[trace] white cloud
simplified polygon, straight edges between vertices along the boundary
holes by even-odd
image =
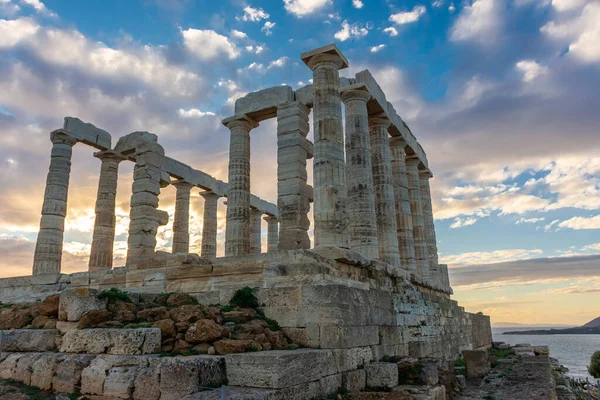
[[[544,227],[544,230],[547,231],[548,231],[554,226],[560,222],[560,220],[556,219],[555,219]]]
[[[299,18],[312,14],[324,8],[333,2],[330,0],[283,0],[285,10]]]
[[[254,8],[250,6],[246,6],[243,10],[244,12],[243,16],[240,18],[239,16],[237,19],[241,19],[242,21],[246,21],[257,22],[263,19],[267,19],[271,16],[269,14],[265,12],[262,8]]]
[[[359,9],[363,8],[364,4],[363,4],[362,0],[352,0],[352,4],[354,8]]]
[[[265,35],[269,36],[272,34],[272,30],[276,24],[276,23],[268,21],[266,21],[261,29],[261,31],[265,33]]]
[[[57,15],[53,13],[49,10],[47,8],[41,1],[37,0],[21,0],[21,3],[26,4],[34,8],[38,13],[47,14],[53,16]]]
[[[279,68],[285,66],[289,59],[289,58],[285,56],[277,59],[278,60],[271,61],[267,67],[267,69],[275,68]]]
[[[587,0],[552,0],[552,6],[558,11],[566,11],[579,8],[580,7],[584,5],[589,1]]]
[[[342,42],[352,37],[360,38],[367,35],[368,31],[365,27],[361,27],[357,24],[349,24],[345,19],[342,23],[341,30],[335,33],[334,37]]]
[[[531,259],[544,253],[541,249],[525,250],[527,249],[506,249],[504,250],[497,250],[489,252],[470,252],[453,255],[443,255],[439,258],[441,263],[455,265],[467,265],[486,264],[511,261],[518,260]]]
[[[14,20],[8,20],[0,19],[0,48],[5,47],[12,47],[22,41],[30,38],[35,35],[40,28],[41,27],[32,20],[28,18],[21,18]]]
[[[215,116],[215,113],[211,112],[205,112],[198,109],[193,108],[188,110],[180,109],[178,111],[178,115],[183,118],[195,118],[207,116]]]
[[[399,25],[411,23],[418,21],[422,15],[426,14],[426,9],[423,5],[418,5],[413,8],[413,10],[409,12],[402,12],[394,14],[389,17],[389,20]]]
[[[595,243],[593,244],[587,245],[582,248],[582,250],[596,250],[600,251],[600,243]]]
[[[545,218],[543,217],[539,217],[541,218],[521,218],[515,222],[517,223],[515,224],[528,223],[535,223],[543,221],[545,221]]]
[[[600,25],[598,22],[600,19],[600,2],[589,2],[583,9],[580,15],[568,18],[561,22],[551,21],[542,27],[541,31],[556,41],[562,43],[567,43],[569,47],[568,55],[583,63],[589,63],[600,62]],[[564,2],[565,6],[568,3]]]
[[[17,14],[20,10],[21,9],[19,5],[12,3],[11,4],[11,0],[0,0],[0,15],[5,15],[3,16],[11,17]]]
[[[448,10],[451,14],[452,12],[453,14],[456,9],[453,3],[450,3],[449,8],[448,6]]]
[[[433,7],[438,8],[442,6],[444,2],[443,0],[435,0],[432,4]]]
[[[383,28],[383,32],[389,34],[390,37],[394,37],[398,35],[398,32],[396,28],[394,27],[388,27],[384,29]]]
[[[227,37],[219,34],[212,30],[187,29],[181,32],[184,39],[184,44],[195,57],[201,60],[210,60],[219,57],[219,55],[224,54],[230,59],[234,59],[238,57],[240,53],[235,44],[229,41]]]
[[[456,218],[454,222],[450,226],[451,229],[455,229],[468,226],[473,225],[477,222],[477,218],[476,218],[470,217],[472,218],[466,218],[462,219],[460,218]]]
[[[522,60],[517,62],[515,66],[518,71],[522,73],[523,77],[522,78],[524,82],[528,82],[532,81],[541,76],[548,74],[549,70],[548,68],[539,64],[535,61],[531,60]]]
[[[384,44],[379,44],[381,45],[374,46],[370,48],[370,51],[373,53],[375,53],[381,50],[387,46]]]
[[[488,43],[497,40],[500,28],[502,15],[501,4],[500,0],[476,0],[473,4],[464,7],[450,31],[450,39],[454,41],[471,41],[483,43]]]
[[[237,38],[240,39],[245,39],[248,37],[246,33],[233,29],[231,32],[231,37]]]
[[[559,223],[557,228],[564,228],[576,230],[585,230],[600,229],[600,215],[592,217],[574,217]]]

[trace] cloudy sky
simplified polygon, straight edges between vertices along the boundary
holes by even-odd
[[[581,324],[600,315],[600,47],[600,1],[578,0],[407,0],[140,0],[136,1],[0,0],[0,251],[0,276],[29,275],[50,153],[49,131],[61,127],[63,116],[76,116],[110,132],[114,138],[140,129],[156,133],[169,155],[221,179],[227,179],[228,132],[219,122],[232,114],[235,99],[248,92],[284,83],[295,88],[308,84],[312,73],[298,58],[302,52],[334,41],[351,62],[341,75],[350,76],[368,67],[425,149],[433,172],[434,213],[441,260],[449,264],[456,298],[469,310],[491,314],[494,322]],[[99,166],[92,149],[80,144],[74,147],[63,269],[68,272],[86,270]],[[274,122],[265,122],[252,133],[252,191],[266,200],[276,201],[276,134]],[[122,265],[126,245],[132,165],[120,165],[116,265]],[[194,191],[191,222],[193,249],[199,249],[203,201]],[[173,212],[174,188],[167,188],[161,195],[161,208]],[[171,248],[169,225],[160,232],[159,247]],[[225,224],[221,217],[220,238]]]

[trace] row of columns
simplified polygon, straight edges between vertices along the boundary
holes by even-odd
[[[369,114],[368,103],[371,97],[364,84],[356,84],[345,87],[340,94],[338,69],[345,65],[345,58],[331,49],[323,53],[317,53],[304,60],[313,72],[315,159],[314,168],[315,218],[315,246],[349,247],[368,258],[378,258],[438,284],[445,284],[439,270],[429,182],[430,172],[419,170],[420,161],[416,156],[407,154],[407,144],[400,138],[390,138],[387,131],[391,123],[385,114]],[[345,117],[346,133],[344,163],[344,145],[341,115],[341,100],[345,105]]]

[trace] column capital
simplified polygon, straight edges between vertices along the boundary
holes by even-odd
[[[364,102],[368,102],[372,97],[367,88],[365,84],[355,84],[353,85],[347,86],[341,89],[340,92],[341,98],[344,103],[355,100],[359,100]]]
[[[414,154],[407,154],[406,158],[406,162],[407,166],[419,166],[421,162],[419,158]]]
[[[51,140],[53,144],[65,144],[71,146],[75,145],[78,141],[78,140],[70,136],[61,129],[54,131],[50,133],[50,140]]]
[[[379,127],[383,128],[388,129],[391,124],[391,122],[388,117],[384,114],[380,114],[370,115],[368,119],[369,127]]]
[[[258,122],[244,114],[240,115],[235,115],[222,120],[222,124],[231,130],[238,127],[244,127],[248,132],[253,129],[259,126]]]
[[[420,169],[419,172],[419,178],[422,180],[428,180],[433,177],[432,173],[428,170],[426,169]]]
[[[198,194],[203,197],[205,200],[210,199],[216,198],[217,199],[223,197],[217,194],[212,191],[203,191]]]
[[[279,218],[275,216],[271,215],[266,215],[263,219],[268,222],[275,222],[279,220]]]
[[[184,180],[179,180],[171,182],[171,185],[175,186],[178,191],[181,190],[190,191],[194,186],[194,185]]]
[[[399,136],[394,136],[396,137],[390,137],[389,141],[391,149],[392,148],[399,148],[404,149],[407,147],[407,143],[406,142],[403,138]]]
[[[127,158],[120,153],[119,153],[112,150],[105,150],[97,152],[93,153],[94,157],[99,158],[102,162],[109,161],[115,161],[118,163],[126,159]]]
[[[338,69],[343,69],[348,67],[348,61],[335,44],[330,44],[325,46],[302,53],[301,57],[304,63],[312,70],[323,64],[332,64]]]

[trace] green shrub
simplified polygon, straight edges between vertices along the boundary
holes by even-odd
[[[247,352],[256,352],[260,351],[260,349],[253,345],[250,345],[246,346],[244,351]]]
[[[277,321],[269,318],[261,314],[257,314],[256,318],[254,319],[259,319],[265,321],[268,325],[268,329],[274,332],[282,330],[281,329],[281,328]]]
[[[4,309],[9,308],[13,306],[14,305],[10,303],[6,303],[0,302],[0,309]]]
[[[499,360],[504,359],[513,354],[513,351],[510,349],[496,349],[492,348],[490,351],[490,355],[494,356],[497,360]]]
[[[132,301],[127,293],[126,293],[119,289],[115,288],[110,288],[112,289],[102,291],[98,296],[99,299],[108,299],[110,303],[111,302],[120,301],[127,302],[131,303]]]
[[[247,286],[234,292],[229,304],[234,307],[251,308],[257,308],[259,305],[258,300],[255,295],[256,288],[251,288]]]
[[[600,379],[600,351],[596,351],[591,357],[590,366],[588,367],[588,371],[592,377],[599,379]]]

